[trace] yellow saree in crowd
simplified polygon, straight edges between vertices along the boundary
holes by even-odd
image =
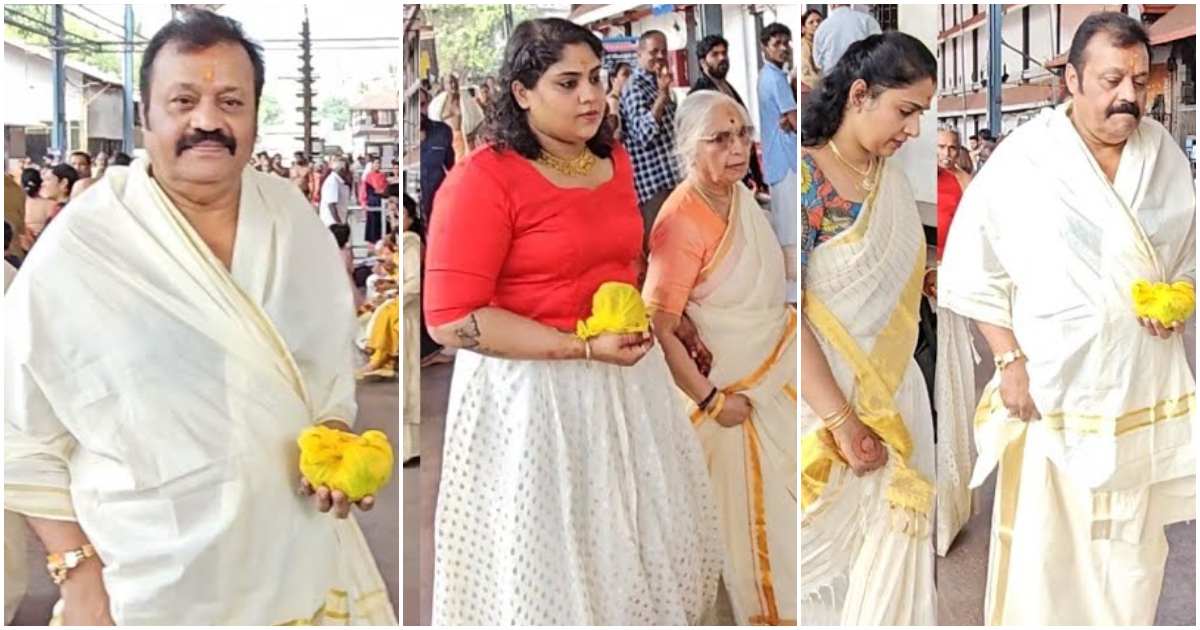
[[[801,595],[802,625],[932,625],[936,623],[932,541],[934,458],[932,417],[925,381],[914,357],[926,246],[914,198],[903,171],[886,162],[880,168],[875,193],[866,199],[854,225],[814,248],[801,286],[804,317],[817,339],[839,387],[853,405],[860,420],[881,437],[890,455],[886,466],[858,478],[846,464],[818,414],[801,401]]]
[[[244,170],[231,270],[218,260],[148,172],[148,162],[139,159],[129,167],[112,167],[48,227],[4,299],[5,508],[30,517],[77,522],[102,559],[112,618],[120,625],[396,624],[384,585],[356,521],[319,513],[307,497],[300,496],[297,437],[304,428],[328,419],[355,420],[352,297],[336,247],[306,201],[286,179]]]
[[[947,242],[940,274],[941,305],[977,321],[1011,329],[1026,356],[1030,393],[1042,418],[1028,423],[1010,416],[998,396],[999,373],[984,390],[974,423],[978,456],[971,485],[978,486],[998,466],[985,615],[988,624],[1150,625],[1154,622],[1167,552],[1164,524],[1195,518],[1195,459],[1192,442],[1195,383],[1182,334],[1164,340],[1150,335],[1137,323],[1132,293],[1134,282],[1195,282],[1195,193],[1189,164],[1173,139],[1159,123],[1144,117],[1123,148],[1114,181],[1110,183],[1073,126],[1068,103],[1019,127],[997,150],[963,197]]]
[[[768,218],[748,189],[737,183],[728,222],[724,222],[686,182],[666,200],[652,230],[649,266],[643,291],[648,309],[688,315],[713,356],[709,381],[728,394],[739,393],[748,397],[754,407],[750,420],[729,428],[695,412],[691,418],[705,452],[721,522],[726,557],[724,579],[738,625],[794,625],[796,621],[796,386],[795,311],[786,304],[784,260]],[[695,404],[688,399],[686,408],[695,411]]]

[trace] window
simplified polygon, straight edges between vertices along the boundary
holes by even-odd
[[[379,127],[394,127],[396,122],[395,112],[391,110],[374,110],[372,113],[373,125]]]
[[[1028,70],[1030,67],[1030,60],[1029,56],[1030,50],[1030,8],[1027,4],[1022,10],[1022,51],[1023,55],[1022,62],[1022,70]]]
[[[871,6],[871,14],[879,24],[882,31],[886,32],[898,30],[898,4],[877,4]]]
[[[978,44],[979,28],[975,28],[972,32],[972,83],[979,83],[979,51]]]
[[[946,64],[946,46],[944,42],[939,45],[939,58],[943,71],[939,72],[940,82],[942,90],[946,90],[946,77],[947,73],[944,71]]]
[[[1062,5],[1060,4],[1055,5],[1056,15],[1056,35],[1054,51],[1055,55],[1060,54],[1062,49]]]
[[[959,65],[958,61],[959,57],[958,52],[962,38],[955,38],[952,42],[953,74],[953,79],[952,83],[956,88],[959,84],[960,78]]]

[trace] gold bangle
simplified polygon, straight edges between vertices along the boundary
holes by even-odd
[[[827,424],[845,413],[851,408],[850,402],[848,400],[836,410],[821,417],[822,421]]]
[[[839,411],[826,418],[822,418],[827,431],[834,431],[847,422],[854,412],[853,408],[848,401]]]
[[[832,422],[826,424],[825,429],[830,432],[834,431],[848,421],[852,414],[851,412],[846,412],[838,417]]]

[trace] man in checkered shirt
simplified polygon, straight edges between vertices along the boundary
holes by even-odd
[[[621,95],[620,108],[625,146],[631,157],[635,178],[635,186],[644,222],[644,248],[648,243],[648,237],[661,205],[681,180],[675,154],[674,121],[676,107],[671,94],[672,77],[666,61],[667,45],[666,36],[661,31],[651,30],[642,34],[638,43],[638,67],[634,70]]]

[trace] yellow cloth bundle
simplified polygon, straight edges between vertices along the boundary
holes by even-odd
[[[617,282],[606,282],[601,285],[593,296],[592,314],[586,321],[582,320],[577,323],[577,336],[586,340],[604,333],[624,333],[645,332],[649,330],[649,321],[644,303],[638,290],[630,284]]]
[[[1168,284],[1160,282],[1152,283],[1145,280],[1137,280],[1132,287],[1132,295],[1136,314],[1140,317],[1152,319],[1167,327],[1177,322],[1182,322],[1189,318],[1195,309],[1195,288],[1191,283],[1184,281]]]
[[[297,441],[301,451],[299,464],[301,473],[315,488],[323,485],[346,494],[351,501],[357,501],[376,492],[390,477],[394,461],[393,451],[385,434],[376,430],[370,430],[358,435],[316,424],[302,431]]]

